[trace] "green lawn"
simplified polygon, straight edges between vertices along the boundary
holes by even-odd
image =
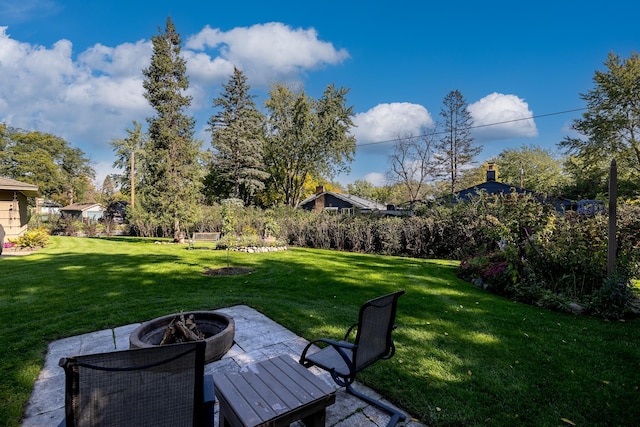
[[[337,338],[356,319],[359,306],[368,299],[400,289],[408,291],[399,301],[396,333],[397,354],[392,360],[380,362],[364,372],[360,379],[431,426],[487,426],[638,425],[640,418],[640,320],[613,322],[556,313],[516,303],[488,294],[455,277],[455,262],[376,256],[306,249],[260,254],[231,253],[232,264],[255,268],[250,276],[212,277],[201,274],[206,269],[226,266],[226,251],[187,250],[185,245],[158,244],[142,239],[95,239],[52,237],[50,246],[30,256],[0,258],[0,425],[17,426],[45,356],[47,343],[58,338],[146,320],[173,312],[217,308],[245,303],[308,339],[324,336]]]

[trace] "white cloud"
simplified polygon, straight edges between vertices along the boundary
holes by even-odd
[[[234,65],[230,62],[220,57],[212,58],[207,53],[199,53],[187,50],[183,50],[183,57],[187,60],[188,68],[188,73],[191,80],[196,82],[207,83],[211,82],[218,83],[229,78],[233,73],[233,69]]]
[[[385,173],[373,172],[365,175],[364,180],[367,181],[375,186],[380,187],[386,185],[387,181]]]
[[[49,132],[64,138],[74,145],[90,144],[81,148],[86,154],[92,146],[103,145],[115,136],[114,131],[122,132],[127,124],[136,119],[140,120],[150,109],[143,95],[141,70],[148,62],[151,50],[148,43],[124,44],[113,49],[98,44],[81,53],[75,61],[72,52],[72,43],[67,40],[56,41],[51,48],[21,42],[11,39],[6,32],[6,27],[0,27],[0,73],[3,77],[0,86],[0,121],[19,128]]]
[[[141,40],[135,43],[124,43],[115,47],[110,47],[99,44],[94,45],[78,55],[78,64],[85,67],[94,74],[105,74],[116,77],[137,77],[141,76],[141,71],[148,66],[152,52],[152,44],[147,41]]]
[[[99,43],[74,55],[72,41],[60,40],[50,46],[35,45],[12,39],[7,32],[8,27],[0,27],[0,122],[19,128],[52,133],[65,139],[72,145],[81,149],[103,172],[113,154],[108,141],[124,136],[125,130],[135,120],[142,123],[154,113],[144,97],[142,70],[148,67],[152,51],[152,44],[147,39],[110,47]],[[350,57],[345,49],[335,49],[331,43],[319,40],[317,32],[313,29],[293,29],[279,22],[233,29],[225,32],[207,27],[189,39],[181,51],[187,63],[187,73],[190,79],[189,93],[193,98],[190,114],[208,116],[212,98],[220,92],[220,83],[227,81],[232,74],[234,65],[239,66],[249,78],[252,85],[295,78],[310,70],[340,63]],[[11,3],[0,0],[0,11]],[[39,3],[28,0],[30,7]],[[105,177],[98,175],[99,183]]]
[[[337,65],[350,57],[346,49],[336,49],[331,43],[319,40],[316,29],[295,29],[277,22],[263,24],[258,24],[248,27],[240,27],[225,31],[207,26],[199,33],[187,39],[185,46],[190,49],[203,51],[212,50],[223,60],[240,68],[250,80],[256,84],[266,84],[285,76],[296,77],[306,71],[320,68],[326,65]]]
[[[416,135],[422,134],[425,128],[430,128],[434,126],[434,122],[430,114],[425,107],[421,105],[408,103],[396,103],[380,104],[369,110],[367,112],[356,114],[353,120],[356,127],[352,129],[352,133],[360,144],[391,141],[396,139],[401,136]],[[381,149],[388,150],[389,144],[366,145],[369,150],[375,150],[375,146]]]
[[[534,115],[529,109],[528,104],[522,99],[514,95],[508,95],[496,93],[488,95],[476,102],[469,105],[468,110],[473,117],[474,123],[473,135],[478,141],[498,140],[502,139],[534,137],[538,135],[537,127],[533,119],[527,119]]]

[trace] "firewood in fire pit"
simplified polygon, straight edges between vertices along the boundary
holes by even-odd
[[[186,320],[184,314],[181,314],[175,317],[170,323],[164,333],[160,345],[200,340],[205,338],[204,334],[198,330],[195,317],[193,314],[188,315]]]

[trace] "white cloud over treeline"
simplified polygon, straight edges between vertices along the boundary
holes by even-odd
[[[80,52],[73,52],[73,41],[62,39],[47,47],[13,39],[7,26],[0,26],[0,121],[14,127],[51,133],[66,139],[69,143],[83,150],[100,171],[109,169],[113,155],[109,141],[123,137],[134,120],[142,123],[154,114],[144,96],[142,70],[149,66],[153,44],[148,40],[138,40],[111,46],[98,43]],[[182,51],[190,80],[189,94],[193,96],[191,113],[198,121],[200,138],[211,110],[211,99],[219,95],[222,83],[227,82],[235,66],[243,70],[252,88],[266,89],[271,82],[303,82],[309,73],[322,68],[340,65],[350,58],[349,52],[321,39],[314,28],[295,28],[277,22],[234,28],[227,31],[207,26],[196,34],[184,36],[185,42]],[[425,107],[416,103],[396,102],[379,104],[354,116],[356,127],[352,131],[359,144],[369,144],[365,149],[374,152],[389,149],[389,144],[370,144],[374,142],[390,141],[409,135],[418,135],[436,126],[436,121]],[[515,95],[493,93],[468,106],[477,127],[473,134],[479,140],[536,136],[537,132],[534,120],[517,120],[532,116],[527,103]],[[502,123],[495,126],[482,126],[490,123]]]
[[[380,104],[363,113],[356,114],[353,121],[356,127],[352,129],[352,133],[360,144],[371,144],[369,150],[374,151],[381,149],[387,151],[390,143],[399,138],[409,136],[421,135],[425,129],[433,127],[435,123],[428,110],[423,105],[402,102]]]
[[[103,158],[112,155],[108,141],[125,135],[125,130],[135,120],[143,123],[145,118],[154,114],[144,96],[142,70],[149,65],[153,47],[149,40],[125,43],[115,46],[96,45],[74,54],[72,41],[63,39],[50,46],[37,45],[13,39],[7,26],[0,27],[0,121],[14,127],[51,133],[61,137],[84,151],[96,163],[113,161]],[[339,64],[349,58],[348,52],[320,39],[314,29],[293,28],[281,23],[269,23],[223,31],[207,26],[197,34],[187,37],[181,53],[187,62],[187,73],[190,79],[189,93],[193,98],[191,115],[210,114],[211,99],[219,94],[221,84],[229,79],[235,66],[243,70],[251,85],[267,87],[270,82],[303,78],[308,71]]]
[[[497,140],[516,138],[521,138],[534,137],[538,135],[536,124],[532,118],[533,114],[530,110],[528,104],[522,99],[514,95],[507,95],[494,92],[473,103],[469,104],[468,110],[473,118],[474,125],[473,136],[480,141]]]
[[[366,146],[393,142],[401,137],[422,135],[427,129],[437,128],[437,117],[434,121],[431,113],[423,105],[404,102],[379,104],[367,111],[355,115],[354,122],[357,127],[351,131],[359,142]],[[472,129],[473,137],[480,141],[532,137],[537,136],[537,129],[527,103],[515,95],[492,93],[473,103],[469,104],[467,108],[473,119]]]
[[[315,29],[295,29],[277,22],[263,24],[258,24],[248,27],[238,27],[225,32],[219,29],[207,26],[197,34],[188,38],[185,44],[186,48],[195,51],[210,52],[215,60],[208,63],[203,61],[200,68],[191,69],[192,73],[206,77],[211,72],[221,68],[225,69],[225,76],[230,75],[235,65],[242,70],[253,84],[263,85],[289,77],[296,77],[305,73],[329,65],[337,65],[350,57],[346,49],[336,49],[331,43],[320,40]]]

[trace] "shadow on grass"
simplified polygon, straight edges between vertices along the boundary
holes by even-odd
[[[206,276],[205,270],[227,267],[227,251],[186,251],[184,245],[155,245],[148,239],[114,238],[90,239],[57,238],[51,247],[31,256],[0,260],[3,281],[0,287],[0,369],[10,374],[0,377],[0,398],[8,404],[0,406],[0,425],[17,425],[50,340],[143,321],[169,313],[192,310],[208,310],[245,303],[306,338],[329,337],[337,339],[356,320],[360,305],[371,298],[400,289],[408,291],[399,301],[396,333],[397,355],[389,361],[381,362],[363,372],[362,380],[431,426],[456,425],[558,425],[564,417],[578,424],[606,424],[613,419],[622,426],[640,417],[640,373],[634,367],[640,358],[638,322],[612,324],[545,311],[490,295],[455,277],[456,263],[306,249],[257,254],[231,253],[231,266],[252,268],[253,274],[233,276]]]

